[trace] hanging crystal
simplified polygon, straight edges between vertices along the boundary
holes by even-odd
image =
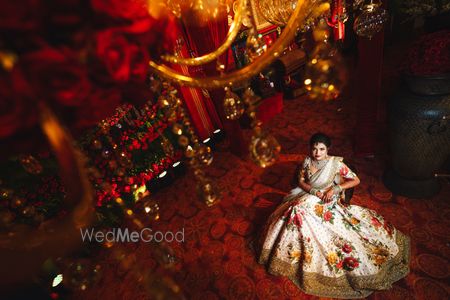
[[[259,127],[255,127],[254,132],[250,144],[250,156],[253,161],[259,166],[264,168],[270,166],[275,163],[279,156],[281,149],[280,145],[275,138],[271,135],[265,132]]]
[[[240,118],[243,114],[245,110],[244,104],[242,100],[241,100],[239,96],[232,92],[230,88],[225,88],[225,94],[223,106],[224,106],[224,111],[226,118],[232,120],[236,120]]]
[[[328,27],[324,20],[321,20],[318,25],[313,31],[313,36],[317,44],[313,50],[305,67],[305,77],[304,84],[310,98],[313,99],[329,100],[336,99],[339,95],[346,77],[345,66],[342,61],[342,57],[335,47],[331,45],[328,39],[329,35]]]
[[[372,0],[370,2],[364,5],[362,9],[362,12],[355,20],[353,28],[357,35],[362,37],[366,37],[370,39],[376,34],[382,30],[384,25],[388,19],[388,14],[386,10],[382,8],[380,3],[377,3]]]
[[[298,1],[296,0],[258,0],[257,3],[257,8],[259,12],[268,22],[281,26],[285,26],[287,23],[292,13],[295,9]]]

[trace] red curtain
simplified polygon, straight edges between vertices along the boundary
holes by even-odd
[[[212,136],[215,129],[222,128],[223,127],[211,98],[207,91],[198,88],[180,87],[181,94],[194,126],[200,139],[205,139]],[[175,20],[171,29],[177,33],[174,34],[176,39],[175,46],[177,54],[184,58],[191,57],[193,55],[189,40],[183,25]],[[174,64],[172,67],[183,74],[196,77],[201,76],[204,74],[201,67],[190,67]]]
[[[225,16],[218,21],[214,20],[210,21],[203,26],[189,25],[184,25],[185,35],[187,39],[189,48],[192,49],[194,55],[199,56],[213,51],[224,42],[228,31],[228,21],[227,16]],[[226,118],[223,111],[224,90],[222,88],[209,91],[212,101],[205,104],[209,112],[218,112],[213,114],[219,118],[212,120],[218,124],[222,124],[230,141],[230,150],[237,155],[241,155],[247,152],[247,148],[241,128],[238,121],[231,121]],[[219,75],[219,72],[216,68],[216,60],[201,67],[198,71],[207,76]],[[232,59],[231,49],[219,57],[219,61],[226,66],[226,70],[234,68],[229,63]]]

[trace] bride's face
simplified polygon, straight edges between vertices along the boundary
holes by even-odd
[[[316,160],[322,160],[327,158],[327,152],[328,150],[326,145],[322,143],[317,143],[313,145],[311,149],[311,156]]]

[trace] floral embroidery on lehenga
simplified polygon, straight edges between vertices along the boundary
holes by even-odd
[[[336,246],[335,250],[327,254],[327,260],[330,270],[336,273],[344,273],[341,271],[345,270],[348,271],[352,271],[358,267],[361,262],[359,259],[354,257],[353,253],[354,247],[351,242],[347,241],[341,237],[333,237],[332,243]]]
[[[306,293],[326,297],[362,298],[379,289],[389,289],[392,283],[404,277],[409,271],[409,239],[373,210],[354,205],[340,205],[338,197],[333,197],[332,202],[326,203],[296,187],[283,201],[270,217],[261,239],[262,247],[259,262],[266,265],[270,273],[287,276]],[[336,181],[336,176],[353,179],[356,175],[337,157],[331,157],[329,162],[319,171],[309,176],[310,184],[323,191]],[[308,169],[309,158],[306,158],[303,167]]]
[[[291,260],[291,264],[297,264],[299,263],[310,264],[312,259],[313,249],[313,248],[309,242],[308,243],[309,238],[307,238],[306,240],[305,238],[305,242],[303,245],[303,249],[297,248],[290,244],[286,247],[288,248],[288,253]]]

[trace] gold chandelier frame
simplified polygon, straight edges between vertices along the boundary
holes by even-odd
[[[251,63],[240,69],[229,73],[206,77],[196,77],[184,75],[165,65],[151,60],[149,62],[150,69],[159,76],[180,85],[210,89],[228,87],[236,87],[245,85],[253,77],[261,72],[283,53],[283,52],[293,39],[298,31],[309,17],[314,18],[321,15],[330,9],[330,4],[326,2],[322,3],[317,0],[298,0],[297,5],[281,35],[272,46],[260,56],[254,59]],[[215,60],[231,46],[235,39],[239,31],[242,20],[246,13],[252,18],[248,0],[239,0],[238,8],[224,43],[211,53],[195,58],[181,58],[169,55],[163,55],[161,58],[167,62],[183,65],[196,66]]]

